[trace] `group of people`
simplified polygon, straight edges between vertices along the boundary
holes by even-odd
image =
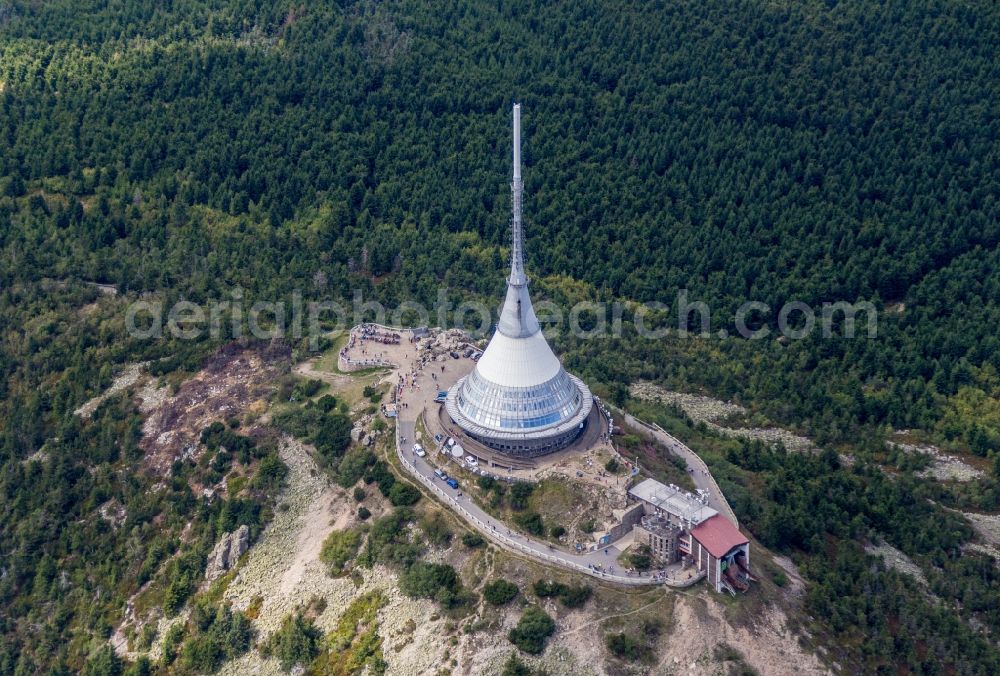
[[[368,324],[362,324],[358,336],[363,341],[370,341],[385,344],[395,345],[400,343],[401,339],[400,334],[381,330],[377,326]],[[352,346],[354,337],[352,334]]]
[[[400,344],[401,334],[380,330],[376,325],[362,324],[357,331],[351,332],[348,342],[340,351],[339,355],[341,359],[348,364],[364,366],[383,366],[390,365],[386,353],[378,351],[369,354],[367,348],[363,346],[367,342],[390,345]],[[350,357],[350,351],[361,343],[360,353],[364,358],[358,359]]]

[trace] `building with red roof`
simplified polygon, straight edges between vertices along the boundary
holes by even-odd
[[[705,492],[690,493],[673,484],[665,485],[653,479],[647,479],[628,490],[628,501],[643,505],[642,517],[633,526],[635,543],[648,546],[655,559],[661,564],[670,565],[682,560],[688,565],[695,565],[716,591],[744,591],[753,579],[749,566],[749,540],[727,518],[708,506]]]
[[[741,578],[749,576],[749,541],[730,521],[718,514],[700,523],[690,530],[691,542],[691,552],[698,564],[700,569],[705,571],[709,582],[718,592],[726,586],[740,589],[743,583]],[[742,575],[736,571],[742,571]]]

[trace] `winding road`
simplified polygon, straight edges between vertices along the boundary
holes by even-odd
[[[405,469],[446,503],[467,522],[488,538],[505,548],[524,554],[548,564],[554,564],[601,579],[627,585],[664,584],[675,587],[688,587],[705,576],[692,570],[680,570],[658,578],[647,575],[628,575],[623,573],[617,559],[621,552],[614,546],[578,554],[567,552],[550,544],[533,540],[510,529],[504,523],[489,515],[459,488],[453,489],[435,476],[434,469],[428,462],[412,453],[412,442],[415,432],[415,420],[397,420],[395,444],[398,458]]]

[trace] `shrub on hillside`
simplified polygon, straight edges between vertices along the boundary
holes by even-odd
[[[519,514],[514,517],[515,523],[529,533],[538,536],[544,535],[544,524],[540,515],[535,512],[526,512],[528,513]]]
[[[512,653],[505,663],[501,676],[531,676],[531,670],[518,658],[516,653]]]
[[[592,589],[585,585],[567,585],[561,582],[541,580],[534,582],[533,589],[538,598],[557,597],[563,605],[570,608],[581,607],[592,596]]]
[[[297,665],[308,665],[318,654],[322,633],[310,620],[306,620],[301,613],[286,616],[281,626],[260,648],[261,654],[266,657],[274,656],[280,661],[282,669],[289,671]]]
[[[451,607],[459,604],[462,600],[461,594],[462,588],[460,579],[452,566],[445,564],[432,563],[424,561],[417,561],[407,569],[400,579],[400,590],[408,596],[433,599],[445,607]]]
[[[387,464],[380,460],[375,460],[365,474],[364,479],[367,484],[376,483],[380,491],[384,496],[388,497],[390,492],[396,481],[395,477],[392,473]]]
[[[289,470],[287,466],[275,452],[262,459],[253,478],[250,483],[251,487],[267,490],[274,490],[281,486],[288,474]]]
[[[535,488],[534,484],[520,482],[515,484],[511,487],[510,494],[510,504],[513,510],[522,510],[527,508],[529,499]]]
[[[377,459],[371,451],[363,448],[357,448],[345,454],[338,464],[336,470],[336,481],[341,487],[348,488],[352,486],[365,476],[369,469],[368,468],[374,465]]]
[[[647,545],[641,545],[628,555],[628,559],[632,566],[638,570],[643,571],[649,570],[652,566],[653,562],[651,548]]]
[[[505,604],[512,600],[518,594],[519,590],[515,584],[507,580],[501,578],[490,582],[485,585],[483,591],[483,596],[486,601],[492,605],[496,606],[500,606]]]
[[[180,664],[183,669],[193,673],[213,673],[225,662],[245,653],[251,646],[254,633],[249,620],[239,611],[231,611],[226,605],[216,609],[205,603],[195,603],[191,613],[191,624],[195,634],[184,642],[180,654]]]
[[[633,661],[647,660],[651,657],[652,651],[650,647],[633,637],[623,633],[610,633],[605,635],[605,643],[611,653],[624,660]]]
[[[410,541],[407,525],[413,518],[413,512],[407,508],[400,508],[387,515],[375,520],[371,526],[365,551],[358,558],[359,565],[370,566],[377,562],[389,565],[408,566],[418,559],[421,553],[421,547]]]
[[[526,608],[517,626],[509,632],[508,637],[511,642],[524,652],[531,654],[539,654],[543,652],[547,638],[555,632],[555,622],[540,607],[533,605]]]
[[[479,533],[471,532],[467,532],[462,535],[462,544],[471,549],[479,547],[485,544],[485,540]]]
[[[412,485],[407,483],[396,482],[394,483],[387,496],[392,504],[397,507],[414,505],[420,499],[421,495],[418,489]]]
[[[429,543],[441,547],[445,547],[450,543],[453,534],[448,527],[446,519],[441,512],[436,511],[421,518],[419,522],[419,526],[424,533]]]
[[[338,576],[346,572],[348,563],[356,556],[361,540],[361,534],[354,530],[332,531],[324,541],[320,553],[320,560],[328,565],[328,571],[331,576]]]

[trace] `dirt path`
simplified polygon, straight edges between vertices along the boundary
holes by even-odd
[[[570,636],[611,619],[616,619],[630,616],[641,612],[663,601],[659,598],[629,612],[605,615],[579,625],[570,630],[563,632],[562,636]]]
[[[351,376],[326,371],[316,370],[316,360],[314,359],[296,365],[293,370],[296,374],[306,378],[317,379],[327,383],[336,388],[346,387],[355,379]]]

